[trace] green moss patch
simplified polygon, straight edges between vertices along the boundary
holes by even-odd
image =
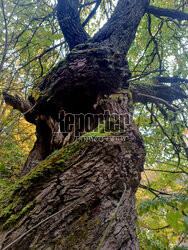
[[[74,161],[76,156],[79,152],[81,148],[85,144],[82,142],[74,142],[59,150],[52,154],[45,160],[38,164],[30,173],[23,177],[18,181],[14,184],[6,188],[0,195],[0,220],[2,223],[0,229],[6,229],[10,227],[18,221],[23,216],[31,211],[35,204],[34,195],[34,190],[36,190],[47,181],[48,181],[50,177],[59,172],[64,172],[70,165]]]
[[[72,227],[72,228],[67,234],[67,235],[60,240],[61,245],[63,248],[64,249],[78,249],[78,247],[81,247],[82,243],[84,246],[84,244],[88,237],[89,237],[92,235],[93,231],[95,228],[99,223],[99,219],[94,220],[90,220],[89,216],[85,213],[77,220],[75,222]]]
[[[15,183],[6,188],[0,195],[0,222],[1,220],[0,229],[3,230],[8,229],[12,227],[17,225],[20,220],[24,215],[29,214],[34,207],[36,202],[35,198],[37,193],[42,187],[52,177],[56,174],[61,173],[67,170],[75,161],[77,156],[83,148],[87,147],[87,142],[78,140],[51,154],[48,158],[37,165],[31,172],[24,176],[19,180]],[[86,133],[83,137],[104,137],[118,135],[119,131],[115,130],[113,125],[117,123],[112,118],[109,122],[105,121],[98,126],[94,131]]]
[[[124,129],[121,129],[121,125],[119,130],[117,130],[116,125],[117,124],[119,124],[119,121],[114,120],[116,119],[111,119],[108,121],[103,121],[103,123],[99,124],[97,128],[90,132],[85,133],[82,137],[105,137],[119,135],[117,134],[123,131],[123,130]],[[123,128],[123,124],[122,123],[122,127]]]

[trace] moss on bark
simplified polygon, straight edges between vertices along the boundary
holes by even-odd
[[[36,203],[34,190],[38,190],[43,185],[55,174],[64,172],[73,163],[81,148],[87,147],[87,142],[80,141],[78,140],[51,154],[48,158],[37,165],[31,172],[24,176],[14,184],[6,188],[0,195],[0,219],[2,222],[0,226],[0,230],[4,230],[9,229],[16,226],[21,218],[32,210]],[[115,121],[111,119],[108,123],[105,121],[98,126],[94,131],[86,133],[81,137],[104,137],[113,136],[119,132],[121,132],[111,129],[115,123]]]
[[[7,229],[17,224],[17,223],[24,215],[29,213],[35,204],[34,190],[38,188],[46,182],[55,174],[59,172],[63,172],[69,167],[71,163],[73,163],[80,150],[84,146],[84,142],[74,142],[59,150],[50,155],[47,159],[38,164],[30,173],[23,177],[14,184],[10,186],[1,193],[0,198],[0,219],[2,222],[0,226],[0,229]]]
[[[85,242],[87,239],[87,238],[91,236],[94,229],[99,223],[99,219],[91,220],[91,219],[87,213],[85,213],[77,219],[72,226],[72,228],[67,234],[65,237],[61,238],[60,243],[64,250],[65,249],[78,249],[78,248],[82,249],[85,244]]]

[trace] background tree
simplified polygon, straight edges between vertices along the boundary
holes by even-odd
[[[142,139],[133,123],[124,131],[108,131],[105,124],[99,126],[99,136],[120,135],[125,138],[125,143],[121,142],[78,142],[65,146],[73,141],[73,132],[77,132],[78,126],[68,133],[59,133],[58,113],[62,111],[76,113],[91,113],[98,114],[107,109],[118,114],[125,113],[132,115],[134,102],[135,112],[135,122],[139,127],[145,141],[147,154],[145,172],[138,193],[138,211],[140,216],[138,230],[141,249],[149,248],[156,249],[167,248],[181,245],[187,233],[186,198],[186,173],[187,147],[185,137],[187,132],[186,113],[187,106],[185,102],[187,86],[186,71],[186,23],[187,17],[185,13],[186,6],[184,1],[152,1],[153,6],[148,6],[148,1],[119,1],[117,5],[112,1],[59,1],[57,6],[52,3],[48,4],[44,1],[19,1],[6,3],[1,0],[1,17],[4,27],[1,38],[2,42],[1,53],[1,80],[5,102],[21,112],[29,122],[36,126],[37,140],[20,174],[27,174],[1,194],[2,208],[1,216],[3,232],[1,236],[4,249],[11,247],[18,249],[36,247],[40,249],[50,247],[69,249],[76,247],[87,249],[99,248],[106,249],[138,249],[135,228],[136,214],[134,208],[135,198],[134,196],[140,181],[140,173],[143,169],[145,151]],[[1,106],[2,114],[2,138],[4,142],[3,163],[7,153],[9,143],[14,141],[17,134],[14,117],[19,113],[11,110],[2,100]],[[58,148],[62,148],[45,161],[36,166],[41,161]],[[100,24],[107,18],[107,23],[98,31]],[[90,129],[97,127],[94,120]],[[51,69],[59,60],[60,62],[51,72]],[[6,117],[7,112],[11,112],[12,116]],[[61,128],[67,125],[60,121]],[[61,59],[68,53],[65,61]],[[10,168],[11,161],[6,160]],[[125,56],[127,55],[130,71]],[[59,27],[64,35],[63,39]],[[8,167],[4,167],[5,173]]]

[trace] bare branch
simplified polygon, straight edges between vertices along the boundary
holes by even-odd
[[[161,103],[165,105],[166,105],[166,106],[168,109],[174,111],[175,113],[178,109],[172,106],[166,101],[160,98],[150,95],[140,93],[136,94],[140,97],[145,99],[145,101],[149,101],[153,103]]]
[[[87,6],[95,4],[97,1],[96,0],[94,1],[85,3],[80,5],[80,8],[83,8]]]
[[[152,113],[152,115],[159,126],[162,132],[168,139],[173,146],[174,149],[177,155],[179,161],[180,158],[179,153],[179,145],[176,143],[175,138],[170,136],[166,131],[162,124],[160,123],[158,118],[157,117],[148,106],[146,106],[147,110],[151,113]]]
[[[170,225],[166,225],[166,226],[158,228],[152,228],[144,226],[146,228],[150,230],[157,230],[155,231],[163,230],[170,227]]]
[[[31,63],[36,60],[39,60],[45,55],[49,52],[55,49],[55,48],[59,48],[58,47],[63,45],[64,43],[65,45],[65,41],[63,41],[59,43],[54,46],[51,47],[44,51],[39,55],[26,62],[26,63],[19,68],[18,69],[16,72],[17,72]]]
[[[4,2],[5,1],[1,0],[1,4],[3,15],[5,30],[5,45],[2,59],[0,65],[0,71],[1,73],[5,60],[8,49],[8,28],[6,14],[5,16]]]
[[[168,195],[170,194],[157,190],[152,188],[141,184],[138,186],[143,189],[147,190],[153,193],[157,196],[159,196],[159,194],[164,195]]]
[[[183,20],[188,20],[188,13],[185,13],[181,11],[170,9],[161,8],[152,6],[149,6],[146,11],[148,13],[152,14],[156,16],[162,16],[169,17],[174,19]]]
[[[96,5],[95,6],[86,19],[82,24],[82,27],[84,27],[95,14],[98,8],[99,7],[102,0],[97,0]]]
[[[181,174],[185,172],[181,171],[170,171],[166,170],[154,169],[149,169],[145,168],[145,171],[149,171],[158,172],[167,173],[178,174],[182,173]]]

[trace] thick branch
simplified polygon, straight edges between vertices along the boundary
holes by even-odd
[[[133,95],[133,98],[134,102],[140,102],[144,104],[148,102],[155,103],[161,103],[165,104],[168,108],[172,110],[176,110],[170,105],[173,101],[180,99],[188,98],[188,97],[181,88],[174,88],[171,86],[167,86],[160,83],[147,84],[143,82],[139,82],[137,83],[132,83],[130,86],[131,91]]]
[[[114,46],[114,48],[122,53],[126,54],[133,40],[134,40],[136,31],[141,19],[145,13],[145,9],[147,5],[149,2],[148,0],[138,0],[134,1],[124,0],[119,0],[116,8],[110,19],[108,21],[103,27],[94,37],[91,41],[98,42],[103,42],[103,43],[108,45],[110,44]]]
[[[148,7],[146,12],[152,14],[156,16],[162,16],[169,17],[174,19],[183,20],[188,20],[188,13],[185,13],[181,11],[171,9],[167,9],[151,6]]]
[[[88,40],[89,36],[84,29],[81,24],[77,6],[77,1],[65,0],[58,0],[57,9],[57,16],[59,23],[60,27],[67,42],[69,46],[70,50],[72,50],[76,45],[84,43]]]
[[[75,50],[70,53],[65,61],[62,61],[44,80],[40,85],[40,91],[48,90],[45,95],[41,96],[36,103],[35,110],[37,113],[46,112],[53,114],[63,108],[67,112],[92,112],[93,106],[96,102],[98,95],[111,94],[123,84],[129,77],[130,73],[125,56],[117,53],[112,49],[105,47],[103,47],[97,43],[92,45],[90,44],[81,45]]]
[[[174,77],[154,77],[153,79],[160,83],[173,83],[171,84],[176,83],[181,83],[185,82],[183,83],[188,83],[188,79],[186,79],[180,78],[176,76]]]
[[[23,99],[17,95],[14,96],[10,95],[4,91],[3,94],[4,99],[7,105],[9,105],[21,112],[25,117],[28,122],[35,124],[35,120],[32,114],[31,116],[30,113],[34,106],[28,101]]]
[[[17,95],[13,96],[8,94],[5,92],[3,92],[3,96],[6,103],[6,104],[11,106],[15,109],[16,109],[22,113],[24,114],[25,113],[32,108],[32,106],[30,102],[24,100]]]

